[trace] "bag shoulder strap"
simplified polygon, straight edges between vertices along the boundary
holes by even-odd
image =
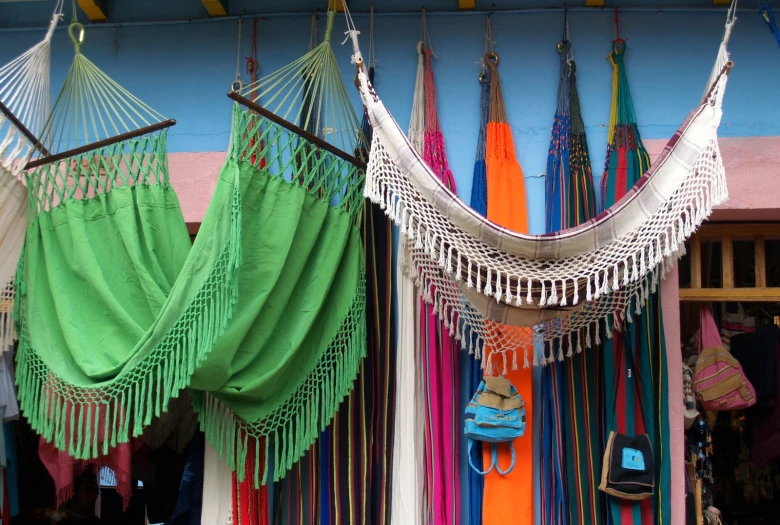
[[[624,343],[623,350],[617,358],[616,369],[615,387],[613,403],[613,415],[611,424],[612,428],[617,428],[617,402],[619,394],[619,389],[621,378],[626,372],[626,368],[623,365],[623,361],[624,355],[630,357],[631,362],[628,369],[633,371],[633,379],[634,393],[638,400],[641,413],[644,418],[644,409],[643,402],[642,385],[639,372],[636,366],[632,347],[630,350]]]

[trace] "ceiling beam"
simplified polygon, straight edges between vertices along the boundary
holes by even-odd
[[[201,0],[202,4],[205,6],[209,16],[216,17],[226,16],[228,14],[227,7],[227,0]]]
[[[92,22],[107,21],[107,4],[107,0],[78,0],[78,5]]]
[[[604,0],[586,0],[585,4],[587,8],[588,7],[604,7]]]
[[[459,5],[459,9],[464,10],[474,10],[476,6],[475,3],[477,2],[474,0],[458,0]]]
[[[337,12],[344,12],[345,10],[345,6],[346,0],[329,0],[328,2],[329,6],[329,10],[331,10]]]

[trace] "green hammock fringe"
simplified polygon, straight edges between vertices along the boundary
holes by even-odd
[[[206,438],[218,451],[220,459],[227,462],[241,482],[245,478],[247,453],[250,447],[255,448],[254,483],[256,487],[268,484],[270,463],[274,465],[273,482],[279,481],[311,447],[330,423],[343,400],[350,394],[366,353],[365,275],[361,275],[353,302],[337,333],[315,367],[296,390],[295,394],[263,421],[250,423],[237,418],[232,411],[215,397],[207,393],[199,392],[193,397],[193,405]]]
[[[64,382],[53,373],[30,345],[22,305],[21,326],[16,375],[20,408],[33,429],[60,450],[66,451],[76,459],[88,460],[107,454],[110,448],[142,434],[145,427],[168,408],[168,402],[188,386],[193,372],[204,360],[216,339],[224,333],[238,296],[238,269],[241,258],[241,194],[237,179],[233,187],[230,233],[212,271],[190,304],[168,333],[145,358],[129,371],[99,386],[86,388]],[[31,193],[31,212],[34,217],[69,200],[95,198],[121,187],[134,192],[143,190],[144,185],[156,184],[169,188],[165,137],[164,133],[156,137],[147,137],[114,145],[81,155],[66,162],[42,167],[27,178]],[[24,279],[17,279],[17,303],[24,302]],[[95,176],[103,170],[112,176]]]
[[[269,480],[270,464],[274,465],[273,481],[279,481],[310,448],[331,421],[341,402],[352,390],[366,352],[365,275],[361,275],[354,299],[338,331],[315,366],[293,395],[264,420],[252,423],[242,420],[214,396],[204,392],[197,392],[193,397],[193,405],[207,439],[242,482],[246,473],[245,464],[250,446],[255,449],[254,486],[266,485]],[[238,162],[254,159],[255,164],[266,161],[264,168],[269,173],[305,187],[309,193],[329,202],[336,208],[341,209],[356,219],[356,225],[361,219],[365,202],[362,192],[365,175],[364,171],[312,144],[307,140],[235,103],[233,117],[232,156]]]
[[[21,307],[17,374],[20,408],[36,432],[76,459],[88,460],[107,454],[112,447],[141,435],[152,419],[167,411],[170,400],[188,387],[192,376],[226,328],[238,297],[238,270],[241,259],[241,192],[237,178],[233,185],[230,234],[210,274],[186,310],[163,339],[133,368],[98,386],[85,387],[67,383],[56,376],[30,346],[23,310],[25,285],[22,257],[16,286],[18,303]],[[254,445],[256,462],[265,456],[262,478],[256,463],[255,486],[268,483],[270,459],[274,466],[274,480],[279,480],[316,440],[329,423],[342,400],[350,393],[366,352],[365,299],[365,276],[361,276],[349,311],[332,341],[294,395],[263,420],[252,424],[239,419],[216,398],[204,392],[193,392],[193,402],[206,437],[243,479],[248,449]],[[304,186],[308,192],[353,216],[356,227],[362,217],[364,172],[272,122],[237,105],[234,109],[230,157],[236,161],[267,162],[264,172]],[[28,176],[32,219],[67,201],[92,199],[121,187],[136,192],[153,183],[169,189],[164,133],[157,137],[145,137],[90,152],[64,163],[45,166]]]

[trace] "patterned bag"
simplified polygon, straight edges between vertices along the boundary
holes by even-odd
[[[745,375],[741,365],[722,344],[720,335],[710,309],[705,307],[700,310],[700,327],[698,338],[700,353],[695,367],[694,388],[699,399],[704,409],[716,411],[739,410],[747,408],[756,403],[756,396],[754,388]]]
[[[465,427],[464,431],[468,439],[468,449],[469,463],[472,469],[481,474],[488,474],[495,467],[500,474],[507,475],[514,469],[516,457],[512,441],[524,434],[526,423],[526,413],[523,400],[515,388],[508,379],[501,377],[486,376],[481,382],[476,392],[467,406],[465,412]],[[472,463],[471,454],[474,441],[481,441],[491,444],[492,459],[490,465],[485,471],[481,471]],[[497,443],[508,441],[512,457],[512,463],[506,471],[501,470],[498,461]]]

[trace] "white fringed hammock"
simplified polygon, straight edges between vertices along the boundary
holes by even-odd
[[[25,236],[28,201],[27,189],[21,179],[24,168],[36,149],[46,152],[46,148],[38,140],[49,117],[51,104],[50,69],[51,39],[61,18],[64,0],[57,0],[47,31],[43,39],[18,57],[0,68],[0,284],[3,288],[0,292],[0,352],[9,349],[16,338],[11,313],[14,295],[12,282]]]
[[[414,149],[369,82],[358,44],[357,33],[347,14],[353,45],[358,87],[374,132],[366,178],[365,196],[382,207],[400,228],[403,243],[417,250],[400,250],[411,254],[404,263],[425,300],[435,305],[436,311],[469,351],[475,353],[489,373],[497,365],[507,369],[508,353],[517,367],[517,350],[524,347],[524,364],[544,364],[599,343],[602,326],[608,336],[641,311],[641,305],[684,251],[684,243],[717,206],[727,199],[725,172],[718,146],[717,132],[722,114],[722,103],[731,64],[728,59],[727,46],[737,7],[732,3],[714,68],[700,105],[685,120],[654,165],[625,197],[594,219],[578,227],[547,235],[523,235],[501,228],[476,213],[438,180]],[[553,345],[538,344],[559,341],[559,354],[551,355]]]

